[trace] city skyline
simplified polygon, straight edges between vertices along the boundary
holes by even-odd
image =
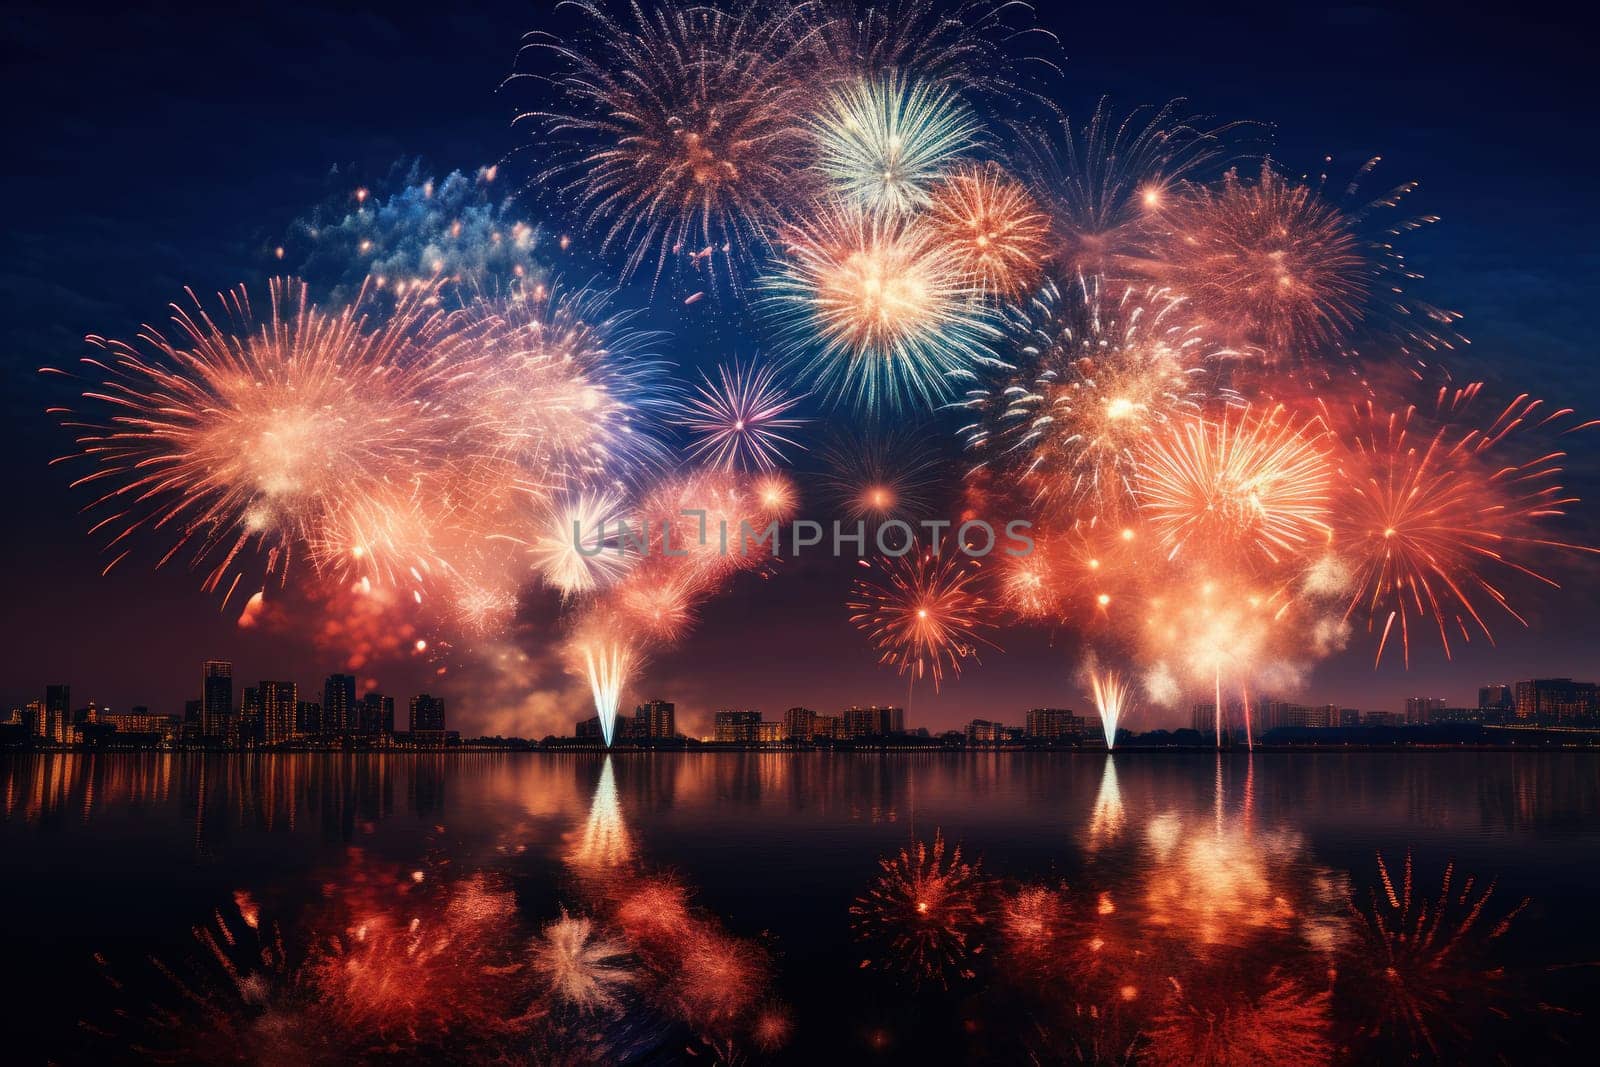
[[[424,692],[409,697],[405,731],[398,728],[395,696],[359,687],[355,676],[336,672],[324,677],[319,700],[300,698],[296,681],[265,680],[233,690],[234,666],[230,661],[204,660],[199,697],[184,700],[182,709],[167,711],[143,702],[119,710],[89,697],[81,706],[73,700],[71,683],[47,683],[42,698],[10,705],[10,724],[41,740],[67,744],[74,724],[115,723],[123,730],[161,733],[163,741],[202,745],[210,741],[231,748],[265,748],[319,738],[446,738],[444,699]],[[1036,707],[997,711],[948,727],[908,721],[905,706],[854,703],[826,710],[794,703],[773,719],[762,710],[725,701],[678,716],[678,703],[658,696],[637,704],[630,715],[619,714],[617,742],[682,738],[749,744],[817,740],[851,740],[913,734],[929,737],[964,734],[969,743],[1085,734],[1086,722],[1105,740],[1104,715],[1094,704]],[[1478,722],[1600,728],[1600,683],[1556,676],[1481,684],[1473,702],[1452,703],[1440,696],[1411,696],[1395,709],[1360,708],[1335,702],[1304,702],[1259,693],[1249,704],[1248,722],[1260,735],[1279,728],[1336,728]],[[1157,734],[1185,729],[1248,742],[1241,703],[1233,701],[1219,721],[1215,704],[1199,700],[1191,705],[1185,722],[1144,724],[1114,719],[1116,734]],[[504,736],[509,740],[537,741],[542,737],[603,739],[598,717],[578,715],[570,732]],[[485,737],[452,729],[451,738]]]

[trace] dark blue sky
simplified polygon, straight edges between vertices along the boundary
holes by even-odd
[[[2,33],[6,155],[0,181],[8,216],[0,247],[0,357],[7,377],[1,494],[13,506],[0,563],[5,592],[0,697],[7,706],[33,698],[47,681],[71,681],[76,699],[173,708],[194,690],[202,657],[234,657],[244,678],[287,676],[316,687],[330,668],[295,641],[239,634],[188,574],[131,568],[106,578],[64,471],[45,466],[70,443],[43,411],[64,395],[34,370],[76,361],[86,332],[126,336],[192,285],[200,293],[263,277],[272,267],[265,249],[328,190],[330,168],[381,176],[397,160],[420,156],[438,172],[500,161],[520,142],[508,125],[514,102],[498,90],[525,30],[550,24],[548,3],[489,5],[281,5],[225,12],[156,4],[139,11],[8,4]],[[1316,169],[1325,154],[1340,177],[1375,153],[1385,158],[1372,187],[1421,179],[1412,207],[1445,220],[1406,245],[1428,299],[1464,311],[1473,352],[1457,371],[1487,376],[1505,391],[1555,394],[1590,414],[1600,412],[1593,294],[1599,275],[1592,61],[1581,28],[1517,9],[1490,16],[1440,7],[1142,5],[1041,12],[1067,53],[1060,102],[1081,114],[1103,93],[1125,106],[1187,95],[1196,111],[1272,124],[1275,155],[1295,169]],[[781,576],[711,605],[696,639],[657,664],[648,687],[689,705],[820,706],[903,697],[904,684],[876,667],[841,610],[847,575]],[[1473,647],[1452,666],[1427,653],[1405,675],[1396,664],[1373,673],[1365,646],[1318,669],[1305,696],[1381,708],[1419,691],[1465,702],[1480,681],[1547,673],[1600,676],[1594,603],[1600,576],[1568,571],[1568,589],[1527,597],[1533,632],[1501,624],[1499,648]],[[984,712],[1014,721],[1032,704],[1083,703],[1072,682],[1072,641],[1022,634],[938,697],[917,697],[912,720],[944,726]],[[682,363],[710,362],[726,334],[703,332],[704,317],[683,322],[668,355]],[[402,695],[426,679],[402,669],[380,679]],[[1579,470],[1574,484],[1600,508],[1600,480]],[[526,157],[511,158],[508,181],[526,176]]]

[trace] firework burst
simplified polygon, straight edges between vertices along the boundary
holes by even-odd
[[[1035,297],[1006,311],[1006,333],[1013,343],[1016,368],[968,392],[964,406],[974,416],[962,432],[966,446],[979,455],[975,471],[991,471],[1025,493],[1047,511],[1079,512],[1084,507],[1102,521],[1116,522],[1133,507],[1141,451],[1172,422],[1197,414],[1209,394],[1210,377],[1220,354],[1185,317],[1182,300],[1162,290],[1127,288],[1108,293],[1104,280],[1081,277],[1065,286],[1049,278]]]
[[[858,579],[847,607],[853,623],[864,632],[880,655],[880,662],[915,680],[929,676],[938,690],[947,669],[958,677],[964,659],[976,658],[980,646],[998,647],[983,634],[991,626],[987,619],[988,602],[975,590],[976,570],[957,556],[941,556],[929,549],[915,549],[902,556],[883,559],[884,580]]]
[[[937,479],[938,460],[925,444],[927,436],[913,429],[876,429],[860,428],[847,432],[826,444],[821,453],[826,468],[822,483],[827,494],[852,518],[876,524],[894,518],[904,519],[915,518],[928,510]]]
[[[113,566],[129,552],[124,543],[139,530],[157,530],[170,539],[162,564],[187,551],[206,569],[205,589],[232,592],[241,579],[249,550],[263,550],[266,574],[287,581],[293,554],[327,531],[346,531],[332,540],[344,546],[353,531],[381,530],[394,537],[390,572],[428,561],[405,558],[413,545],[381,517],[395,515],[391,485],[408,483],[417,458],[445,434],[437,412],[426,400],[440,366],[413,345],[435,316],[429,288],[405,296],[383,324],[372,329],[353,307],[328,312],[308,303],[304,284],[281,278],[270,283],[267,305],[259,318],[243,286],[220,296],[221,316],[213,317],[194,296],[194,311],[174,307],[175,342],[148,326],[134,344],[91,336],[88,341],[106,354],[83,361],[107,378],[84,397],[110,409],[104,422],[84,422],[71,412],[58,412],[77,435],[78,450],[100,468],[73,484],[106,487],[90,506],[103,514],[93,528],[112,531]],[[370,546],[348,543],[351,552]]]
[[[669,264],[693,265],[737,288],[740,269],[756,256],[793,195],[808,156],[805,133],[795,119],[808,104],[806,82],[797,76],[786,45],[796,17],[752,9],[740,16],[708,7],[629,7],[627,15],[614,15],[596,2],[575,3],[589,26],[582,43],[568,44],[537,33],[529,35],[523,52],[554,60],[558,72],[514,75],[549,83],[558,100],[550,109],[525,111],[517,120],[537,127],[546,143],[557,145],[555,160],[539,177],[567,196],[602,237],[602,250],[619,249],[626,275],[648,268],[657,281]]]
[[[1293,183],[1265,163],[1256,181],[1250,183],[1231,170],[1219,188],[1190,182],[1179,195],[1166,198],[1160,209],[1165,236],[1161,253],[1163,279],[1204,308],[1213,323],[1237,329],[1236,342],[1260,346],[1272,360],[1300,356],[1350,331],[1370,293],[1372,280],[1362,244],[1344,214],[1309,186]]]
[[[807,66],[832,82],[844,84],[901,71],[936,84],[953,85],[1009,97],[1030,95],[1016,84],[1016,64],[1005,45],[1024,38],[1054,39],[1017,18],[1032,15],[1031,9],[1005,0],[965,0],[953,5],[921,0],[895,0],[863,6],[855,0],[827,0],[803,5],[808,21],[798,46]]]
[[[719,367],[717,384],[705,374],[679,420],[697,439],[689,455],[724,470],[770,470],[786,459],[783,449],[802,447],[788,435],[806,421],[788,414],[803,397],[790,396],[777,380],[775,367],[745,367]]]
[[[591,593],[615,583],[638,557],[624,553],[621,542],[623,525],[628,519],[626,504],[620,494],[602,491],[581,493],[555,503],[540,520],[535,535],[527,541],[527,551],[534,567],[545,584],[559,591],[565,597]]]
[[[933,186],[927,218],[963,271],[985,294],[1012,299],[1029,289],[1038,277],[1047,248],[1049,220],[1025,188],[994,163],[961,166]]]
[[[823,102],[811,125],[816,155],[816,167],[832,193],[872,214],[905,214],[927,208],[932,201],[929,188],[948,166],[975,147],[980,130],[975,117],[953,90],[896,75],[860,80],[839,88]]]
[[[515,287],[502,296],[480,296],[451,317],[452,342],[460,356],[449,395],[464,434],[467,456],[458,460],[481,510],[521,494],[547,495],[597,481],[630,482],[658,469],[665,453],[656,429],[676,404],[665,378],[666,365],[653,354],[663,335],[633,328],[636,312],[614,310],[612,293],[601,290],[538,285]]]
[[[867,410],[882,404],[897,407],[911,400],[935,407],[951,398],[954,383],[971,377],[976,366],[996,363],[989,346],[1000,336],[972,281],[944,251],[935,230],[916,220],[886,219],[845,203],[826,203],[810,219],[785,231],[785,255],[777,273],[766,278],[764,304],[788,353],[823,395]]]
[[[1137,477],[1142,509],[1174,559],[1182,552],[1245,552],[1273,564],[1292,557],[1328,534],[1332,475],[1326,429],[1320,420],[1303,421],[1276,408],[1259,415],[1242,408],[1225,412],[1218,418],[1187,418],[1152,444],[1142,456]]]
[[[879,944],[885,952],[877,965],[908,974],[916,983],[935,982],[947,988],[951,976],[971,979],[973,958],[984,950],[981,938],[987,920],[982,903],[988,887],[979,863],[964,861],[960,844],[948,849],[942,834],[937,832],[931,844],[919,842],[879,861],[880,873],[849,909],[857,939]]]
[[[1380,662],[1391,639],[1398,635],[1403,657],[1409,664],[1411,629],[1416,620],[1431,618],[1447,656],[1452,652],[1452,629],[1469,641],[1474,629],[1493,642],[1484,610],[1490,603],[1526,625],[1497,580],[1497,575],[1521,576],[1552,587],[1557,583],[1538,569],[1537,555],[1553,551],[1594,552],[1592,548],[1544,537],[1540,525],[1577,501],[1559,483],[1564,452],[1535,449],[1532,457],[1518,460],[1504,454],[1527,432],[1568,433],[1591,428],[1595,423],[1578,423],[1570,411],[1521,395],[1485,427],[1461,425],[1481,387],[1476,382],[1458,390],[1440,390],[1430,417],[1411,408],[1389,413],[1370,403],[1327,415],[1341,439],[1333,514],[1333,551],[1345,563],[1352,592],[1347,615],[1364,615],[1369,630],[1379,634],[1376,662]]]
[[[649,557],[610,593],[610,600],[621,615],[647,640],[662,645],[674,644],[685,636],[695,621],[697,603],[704,596],[703,584],[696,575],[661,557]]]
[[[1025,128],[1020,131],[1021,163],[1052,223],[1051,257],[1066,271],[1127,281],[1148,272],[1160,209],[1184,178],[1198,174],[1223,152],[1224,138],[1231,126],[1209,127],[1205,119],[1187,114],[1184,100],[1174,100],[1159,108],[1137,108],[1121,116],[1103,98],[1088,121],[1080,126],[1067,116],[1042,129]]]

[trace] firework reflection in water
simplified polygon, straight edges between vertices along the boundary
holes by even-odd
[[[984,952],[983,932],[989,918],[981,905],[988,888],[979,863],[964,861],[960,844],[949,849],[941,833],[936,831],[932,844],[919,841],[879,861],[880,873],[849,908],[855,935],[879,948],[879,957],[864,959],[862,965],[903,972],[917,984],[932,983],[947,987],[951,978],[972,979],[974,958]]]

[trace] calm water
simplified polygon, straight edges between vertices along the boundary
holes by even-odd
[[[36,1059],[321,1062],[391,1056],[553,1062],[1124,1062],[1179,1062],[1574,1059],[1593,1042],[1600,919],[1592,887],[1600,873],[1600,758],[1577,754],[1117,755],[868,755],[727,753],[614,756],[61,755],[0,757],[4,868],[0,904],[10,1026]]]

